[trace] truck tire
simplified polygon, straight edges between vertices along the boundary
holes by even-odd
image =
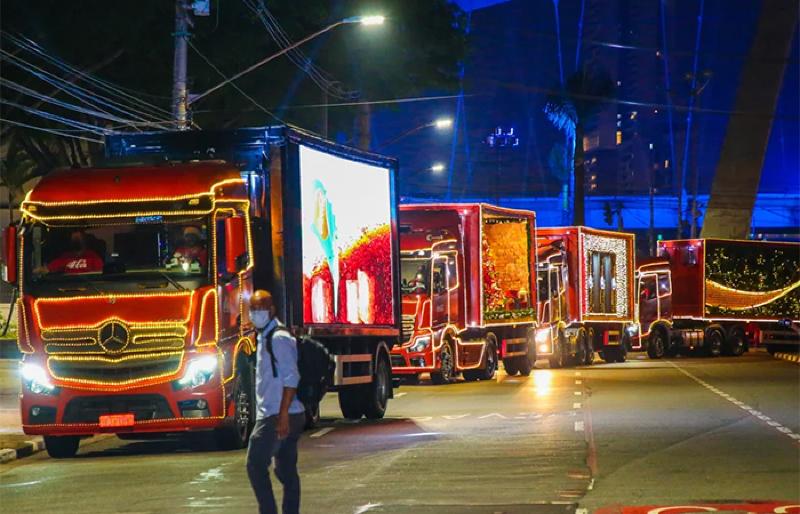
[[[244,448],[248,445],[249,437],[255,422],[255,395],[253,373],[253,365],[248,361],[242,360],[238,366],[232,396],[234,404],[234,411],[233,418],[225,423],[222,427],[215,429],[214,435],[218,448],[222,450],[234,450]]]
[[[338,391],[338,399],[341,411],[343,416],[348,419],[360,419],[364,413],[364,408],[363,387],[359,386],[346,386]]]
[[[740,326],[734,326],[728,333],[723,350],[726,355],[737,356],[741,356],[747,349],[747,340],[744,329]]]
[[[392,385],[391,382],[391,373],[387,359],[379,355],[377,363],[376,370],[371,383],[366,385],[367,391],[364,406],[364,416],[369,419],[380,419],[384,417],[388,403]]]
[[[534,368],[536,359],[535,353],[532,353],[529,348],[528,355],[518,356],[517,367],[520,375],[525,376],[529,376]]]
[[[450,341],[449,340],[445,340],[440,351],[439,357],[440,363],[440,370],[430,374],[432,382],[437,385],[442,385],[452,382],[455,376],[455,358]]]
[[[47,452],[50,457],[59,459],[64,458],[71,458],[75,456],[78,450],[80,441],[79,436],[44,436],[44,441]]]
[[[485,364],[483,368],[478,371],[478,378],[481,380],[490,380],[494,379],[498,367],[497,346],[495,337],[491,333],[487,338],[486,352],[484,360]]]
[[[722,330],[718,328],[711,328],[706,330],[704,348],[706,356],[714,357],[718,357],[722,354],[724,343],[724,338]]]
[[[584,365],[593,360],[593,355],[587,344],[587,339],[585,329],[580,329],[576,337],[576,341],[575,345],[576,351],[574,359],[575,365]]]
[[[512,376],[516,375],[519,371],[517,366],[518,360],[514,357],[503,358],[503,364],[507,375]]]
[[[660,359],[665,356],[667,348],[667,338],[663,330],[659,328],[657,328],[652,331],[648,337],[647,348],[647,354],[650,359]]]
[[[589,366],[593,364],[594,358],[594,334],[592,329],[589,329],[588,333],[584,331],[585,349],[583,365]]]
[[[559,331],[558,337],[554,345],[553,354],[548,358],[551,370],[565,367],[567,364],[567,359],[565,353],[565,340],[563,333]]]

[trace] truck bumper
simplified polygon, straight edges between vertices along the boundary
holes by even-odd
[[[390,355],[393,375],[397,376],[408,375],[413,375],[421,373],[436,371],[437,358],[435,359],[433,351],[412,352],[408,347],[405,348],[401,347],[392,350]]]
[[[230,391],[216,376],[208,383],[195,388],[176,390],[171,382],[145,387],[112,392],[106,391],[74,389],[59,387],[52,395],[36,394],[28,390],[24,391],[21,398],[21,412],[24,433],[31,435],[91,435],[103,433],[132,433],[181,432],[197,430],[209,430],[220,426],[225,420]],[[133,425],[108,427],[100,425],[100,416],[110,414],[134,414]]]

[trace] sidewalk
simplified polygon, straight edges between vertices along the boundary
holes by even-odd
[[[22,433],[21,418],[19,407],[19,362],[15,359],[0,359],[0,464],[35,453],[44,449],[42,438],[37,436],[29,436]]]

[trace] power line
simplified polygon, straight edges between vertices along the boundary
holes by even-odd
[[[22,110],[39,117],[81,129],[101,135],[105,135],[111,133],[112,131],[90,124],[75,120],[27,106],[11,101],[0,98],[0,104],[16,108]]]
[[[246,93],[237,85],[233,81],[228,83],[247,99],[261,111],[272,117],[280,123],[285,124],[283,120],[262,105]],[[197,48],[190,40],[187,40],[188,44],[205,62],[225,80],[228,81],[228,77],[201,52]]]
[[[86,137],[67,133],[54,129],[31,125],[24,123],[8,119],[0,118],[0,123],[6,123],[26,128],[54,134],[59,136],[83,140],[100,144],[104,144],[104,140]]]

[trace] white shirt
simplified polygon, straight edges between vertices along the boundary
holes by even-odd
[[[267,334],[276,327],[284,327],[274,317],[263,330],[258,331],[257,342],[256,397],[257,419],[261,419],[279,414],[284,388],[297,388],[300,378],[297,362],[297,344],[295,338],[282,328],[278,328],[274,333],[272,339],[272,349],[277,369],[277,378],[273,374],[272,363],[267,347]],[[295,395],[289,408],[289,414],[296,414],[304,412],[304,406]]]

